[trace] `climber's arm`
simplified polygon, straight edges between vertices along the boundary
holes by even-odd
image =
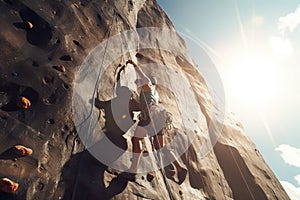
[[[140,68],[141,67],[137,67],[139,66],[131,60],[129,60],[125,63],[127,64],[129,63],[133,65],[135,70],[140,77],[142,81],[142,84],[145,85],[151,84],[151,81]]]

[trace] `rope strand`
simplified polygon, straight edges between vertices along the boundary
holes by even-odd
[[[85,139],[86,142],[88,138],[89,139],[91,128],[93,113],[94,110],[93,107],[95,103],[95,97],[97,89],[99,86],[100,77],[102,70],[102,68],[106,54],[107,49],[110,38],[111,31],[114,26],[114,24],[116,17],[116,10],[114,10],[114,15],[112,24],[109,29],[106,43],[102,60],[97,78],[93,93],[92,98],[92,104],[91,108],[90,113],[87,118],[87,119],[82,122],[81,124],[85,122],[85,121],[90,118],[87,134]],[[77,174],[75,182],[74,187],[72,194],[72,198],[70,199],[74,200],[76,198],[75,195],[76,189],[78,185],[78,180],[80,175],[80,170],[82,166],[82,160],[80,160],[79,165],[77,172],[79,171]],[[86,146],[84,146],[84,151],[86,148]]]

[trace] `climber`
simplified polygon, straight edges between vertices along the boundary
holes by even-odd
[[[141,84],[142,86],[140,94],[140,103],[142,107],[142,116],[137,126],[133,138],[132,136],[133,156],[132,163],[129,169],[129,172],[136,173],[142,152],[142,141],[147,135],[151,137],[150,138],[153,150],[158,150],[164,147],[164,140],[162,128],[163,128],[166,118],[166,111],[159,104],[159,97],[158,93],[156,89],[157,81],[155,77],[147,77],[142,70],[138,67],[136,63],[131,60],[127,60],[126,64],[132,64],[136,72],[141,79],[142,83]],[[173,165],[176,167],[178,179],[178,183],[181,184],[184,180],[188,171],[183,167],[182,167],[172,151],[167,151],[166,153],[169,159],[173,161]],[[160,130],[156,130],[157,127]]]

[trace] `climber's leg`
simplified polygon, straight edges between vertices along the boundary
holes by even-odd
[[[163,147],[164,147],[164,139],[163,135],[157,135],[153,137],[153,144],[155,149],[158,150]],[[172,161],[174,161],[171,163],[173,163],[177,170],[178,171],[180,171],[183,167],[182,168],[179,162],[175,156],[173,152],[167,150],[163,152],[167,154],[165,155],[169,157],[168,158]]]
[[[134,173],[138,172],[137,171],[137,168],[139,163],[142,151],[142,144],[141,142],[143,138],[147,136],[147,131],[143,127],[137,126],[136,131],[135,129],[134,137],[132,137],[131,142],[132,140],[133,152],[133,157],[131,167],[129,168],[129,172]]]
[[[172,151],[166,150],[165,153],[172,162],[172,164],[176,167],[178,179],[179,184],[181,184],[185,179],[187,173],[187,169],[181,166],[180,162],[179,161],[176,157],[174,153]],[[160,134],[153,137],[153,144],[155,149],[157,150],[163,147],[164,147],[164,139],[163,135],[160,135]]]

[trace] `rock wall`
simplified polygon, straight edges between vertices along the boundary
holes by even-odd
[[[107,38],[109,31],[111,36],[126,30],[147,27],[174,29],[171,22],[155,0],[150,0],[60,1],[0,0],[1,18],[0,53],[0,176],[9,178],[19,184],[18,192],[11,194],[0,192],[0,199],[168,199],[169,197],[161,172],[157,170],[155,179],[149,183],[145,174],[139,174],[133,183],[118,179],[118,171],[104,165],[94,158],[84,147],[74,124],[72,113],[72,101],[75,76],[84,60],[93,49]],[[185,153],[181,156],[181,160],[188,169],[187,179],[180,185],[171,179],[167,180],[174,199],[289,199],[283,188],[254,145],[246,136],[241,125],[231,117],[226,116],[222,134],[213,149],[204,157],[200,157],[201,141],[205,139],[202,133],[208,133],[208,128],[212,119],[210,108],[212,104],[210,94],[204,79],[187,59],[163,50],[142,49],[133,53],[140,64],[152,62],[167,65],[189,80],[201,113],[197,122],[200,131]],[[124,50],[125,54],[107,68],[106,76],[98,97],[104,101],[113,97],[115,81],[114,72],[118,63],[123,63],[131,56]],[[162,104],[173,113],[175,127],[182,114],[176,110],[172,91],[160,89]],[[32,148],[33,154],[25,157],[16,155],[12,147],[19,144]],[[20,95],[30,100],[30,107],[26,109],[16,106]],[[187,52],[184,42],[179,36],[176,41],[167,37],[165,43],[175,43]],[[118,19],[111,28],[115,13]],[[182,131],[194,131],[187,129]]]

